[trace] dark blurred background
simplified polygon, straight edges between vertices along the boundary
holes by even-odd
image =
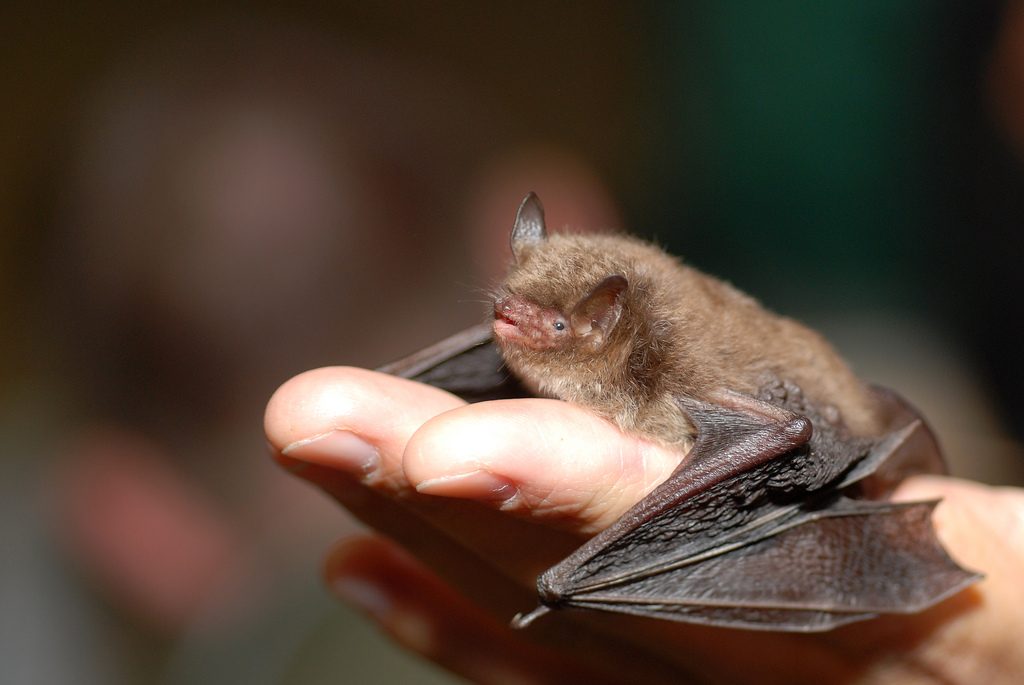
[[[554,227],[623,228],[650,238],[765,301],[824,330],[864,377],[896,388],[923,409],[944,442],[955,474],[994,483],[1024,483],[1024,383],[1022,279],[1024,200],[1024,9],[1019,3],[852,0],[842,2],[514,3],[196,3],[187,1],[144,5],[99,2],[73,7],[14,1],[0,13],[0,436],[0,529],[3,533],[0,681],[15,683],[218,683],[449,682],[448,677],[395,651],[322,588],[317,572],[324,549],[354,525],[324,497],[276,470],[265,454],[260,420],[268,396],[289,376],[325,364],[379,365],[481,318],[483,290],[501,274],[511,216],[526,190],[538,190]]]

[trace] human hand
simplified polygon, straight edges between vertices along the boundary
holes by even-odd
[[[1017,580],[1024,574],[1024,493],[936,477],[910,479],[896,495],[901,499],[945,498],[936,512],[937,533],[958,562],[987,574],[982,583],[919,615],[885,617],[822,634],[807,635],[719,629],[583,612],[559,612],[520,632],[505,627],[512,614],[535,606],[535,575],[564,556],[586,536],[608,525],[673,471],[682,456],[626,435],[581,408],[551,400],[510,400],[469,405],[438,389],[360,369],[330,368],[305,373],[282,386],[267,409],[267,435],[280,463],[321,487],[390,539],[369,536],[342,541],[327,560],[327,579],[340,596],[360,607],[403,645],[477,682],[750,682],[932,682],[1017,681],[1024,672],[1024,661],[1016,637],[1024,624],[1024,591]]]

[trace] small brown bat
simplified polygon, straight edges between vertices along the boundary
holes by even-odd
[[[821,336],[792,320],[773,314],[731,286],[687,266],[652,245],[624,236],[547,235],[541,203],[531,192],[519,207],[511,237],[514,265],[494,299],[494,324],[476,327],[383,369],[445,388],[471,400],[538,394],[582,404],[629,433],[689,452],[671,476],[623,516],[537,580],[541,606],[512,623],[521,628],[550,609],[587,608],[729,627],[794,631],[820,631],[880,614],[920,612],[979,579],[950,559],[936,538],[930,521],[935,502],[891,503],[884,498],[909,473],[945,471],[936,440],[915,411],[890,391],[864,385]]]

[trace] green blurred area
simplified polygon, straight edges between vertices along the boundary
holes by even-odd
[[[926,256],[920,241],[926,237],[930,195],[925,152],[929,130],[931,75],[936,25],[936,3],[867,1],[831,3],[678,3],[670,6],[664,27],[683,28],[679,40],[657,40],[672,78],[666,97],[673,126],[658,161],[661,178],[652,230],[682,213],[686,227],[669,240],[672,248],[697,257],[711,272],[732,274],[746,289],[781,306],[815,310],[854,306],[904,307],[921,303]]]

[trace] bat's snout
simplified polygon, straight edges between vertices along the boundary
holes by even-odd
[[[500,320],[511,325],[516,325],[521,315],[521,305],[517,306],[514,296],[507,296],[496,301],[494,305],[494,316],[496,320]]]

